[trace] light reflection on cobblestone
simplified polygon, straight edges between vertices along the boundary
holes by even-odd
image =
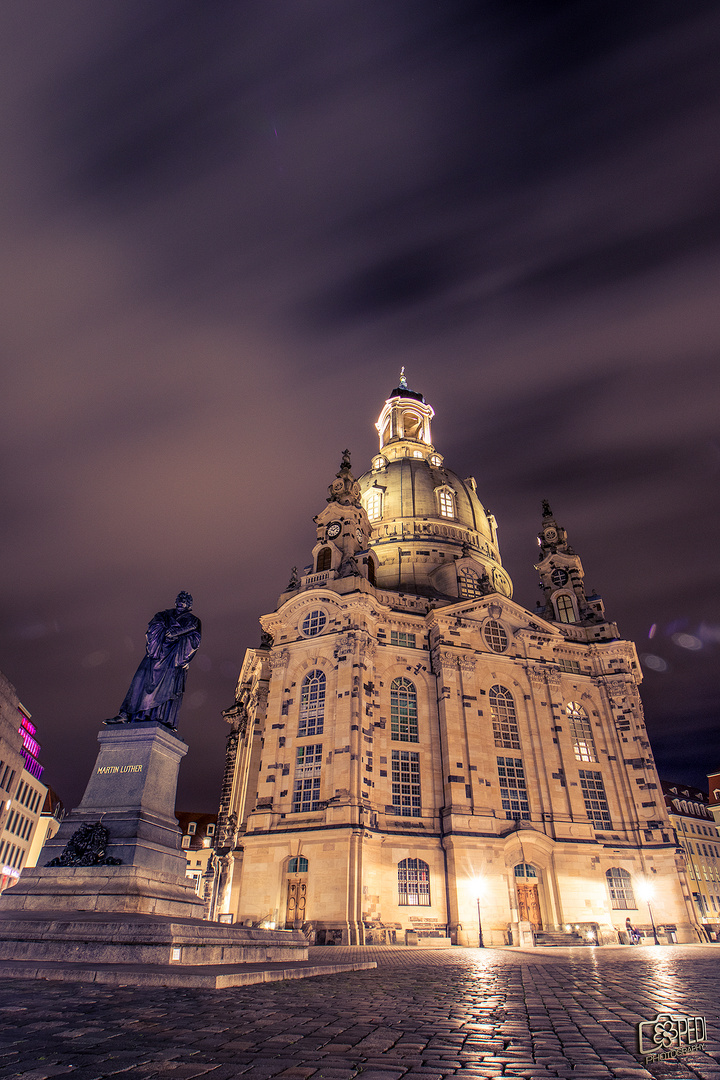
[[[555,1078],[639,1080],[650,1077],[720,1079],[717,952],[710,946],[590,950],[453,950],[365,949],[363,955],[378,962],[378,970],[219,991],[117,988],[79,984],[7,981],[0,988],[0,1076],[37,1080],[70,1074],[77,1080],[99,1080],[106,1077],[154,1077],[263,1080],[278,1076],[294,1080],[440,1080],[444,1077],[549,1080]],[[663,1009],[706,1016],[709,1036],[704,1052],[644,1068],[636,1052],[636,1024]],[[340,959],[359,950],[340,948],[312,949],[312,959]]]

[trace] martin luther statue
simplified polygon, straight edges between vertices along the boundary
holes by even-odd
[[[158,612],[150,621],[146,635],[146,655],[137,670],[117,716],[105,723],[129,723],[143,721],[157,721],[175,730],[179,710],[185,687],[188,666],[198,648],[201,638],[201,622],[191,611],[193,597],[183,590],[177,597],[174,608]]]

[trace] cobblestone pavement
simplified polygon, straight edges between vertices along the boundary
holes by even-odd
[[[596,1080],[603,1078],[720,1078],[719,952],[711,946],[536,950],[429,950],[366,948],[363,953],[378,962],[377,970],[226,990],[143,989],[72,983],[8,980],[0,987],[0,1076],[33,1080],[70,1075],[76,1080],[97,1080],[108,1077],[224,1080],[281,1077],[291,1080],[439,1080],[443,1077]],[[644,1069],[636,1053],[636,1024],[664,1009],[705,1016],[709,1029],[704,1051]],[[312,958],[355,956],[358,949],[311,949]]]

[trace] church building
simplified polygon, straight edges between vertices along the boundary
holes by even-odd
[[[384,405],[377,424],[380,446],[368,472],[355,479],[347,451],[317,517],[311,565],[292,576],[274,611],[261,617],[261,646],[246,651],[234,704],[225,714],[230,726],[218,827],[210,916],[252,925],[303,928],[314,944],[440,943],[498,945],[560,939],[618,943],[627,924],[650,926],[649,900],[661,940],[698,941],[696,914],[680,880],[685,858],[670,824],[647,736],[638,689],[641,675],[635,648],[605,616],[602,599],[586,592],[583,565],[547,503],[543,505],[537,566],[544,599],[533,612],[514,601],[512,582],[500,558],[496,522],[478,498],[475,480],[450,471],[432,441],[433,408],[402,378]]]

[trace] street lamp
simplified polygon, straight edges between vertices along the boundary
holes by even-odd
[[[660,944],[650,902],[654,894],[653,886],[647,882],[641,882],[638,888],[640,898],[646,901],[651,921],[654,939],[656,945]]]
[[[484,948],[484,944],[481,917],[481,900],[485,891],[485,884],[482,878],[477,878],[476,883],[477,908],[478,914],[478,947]]]

